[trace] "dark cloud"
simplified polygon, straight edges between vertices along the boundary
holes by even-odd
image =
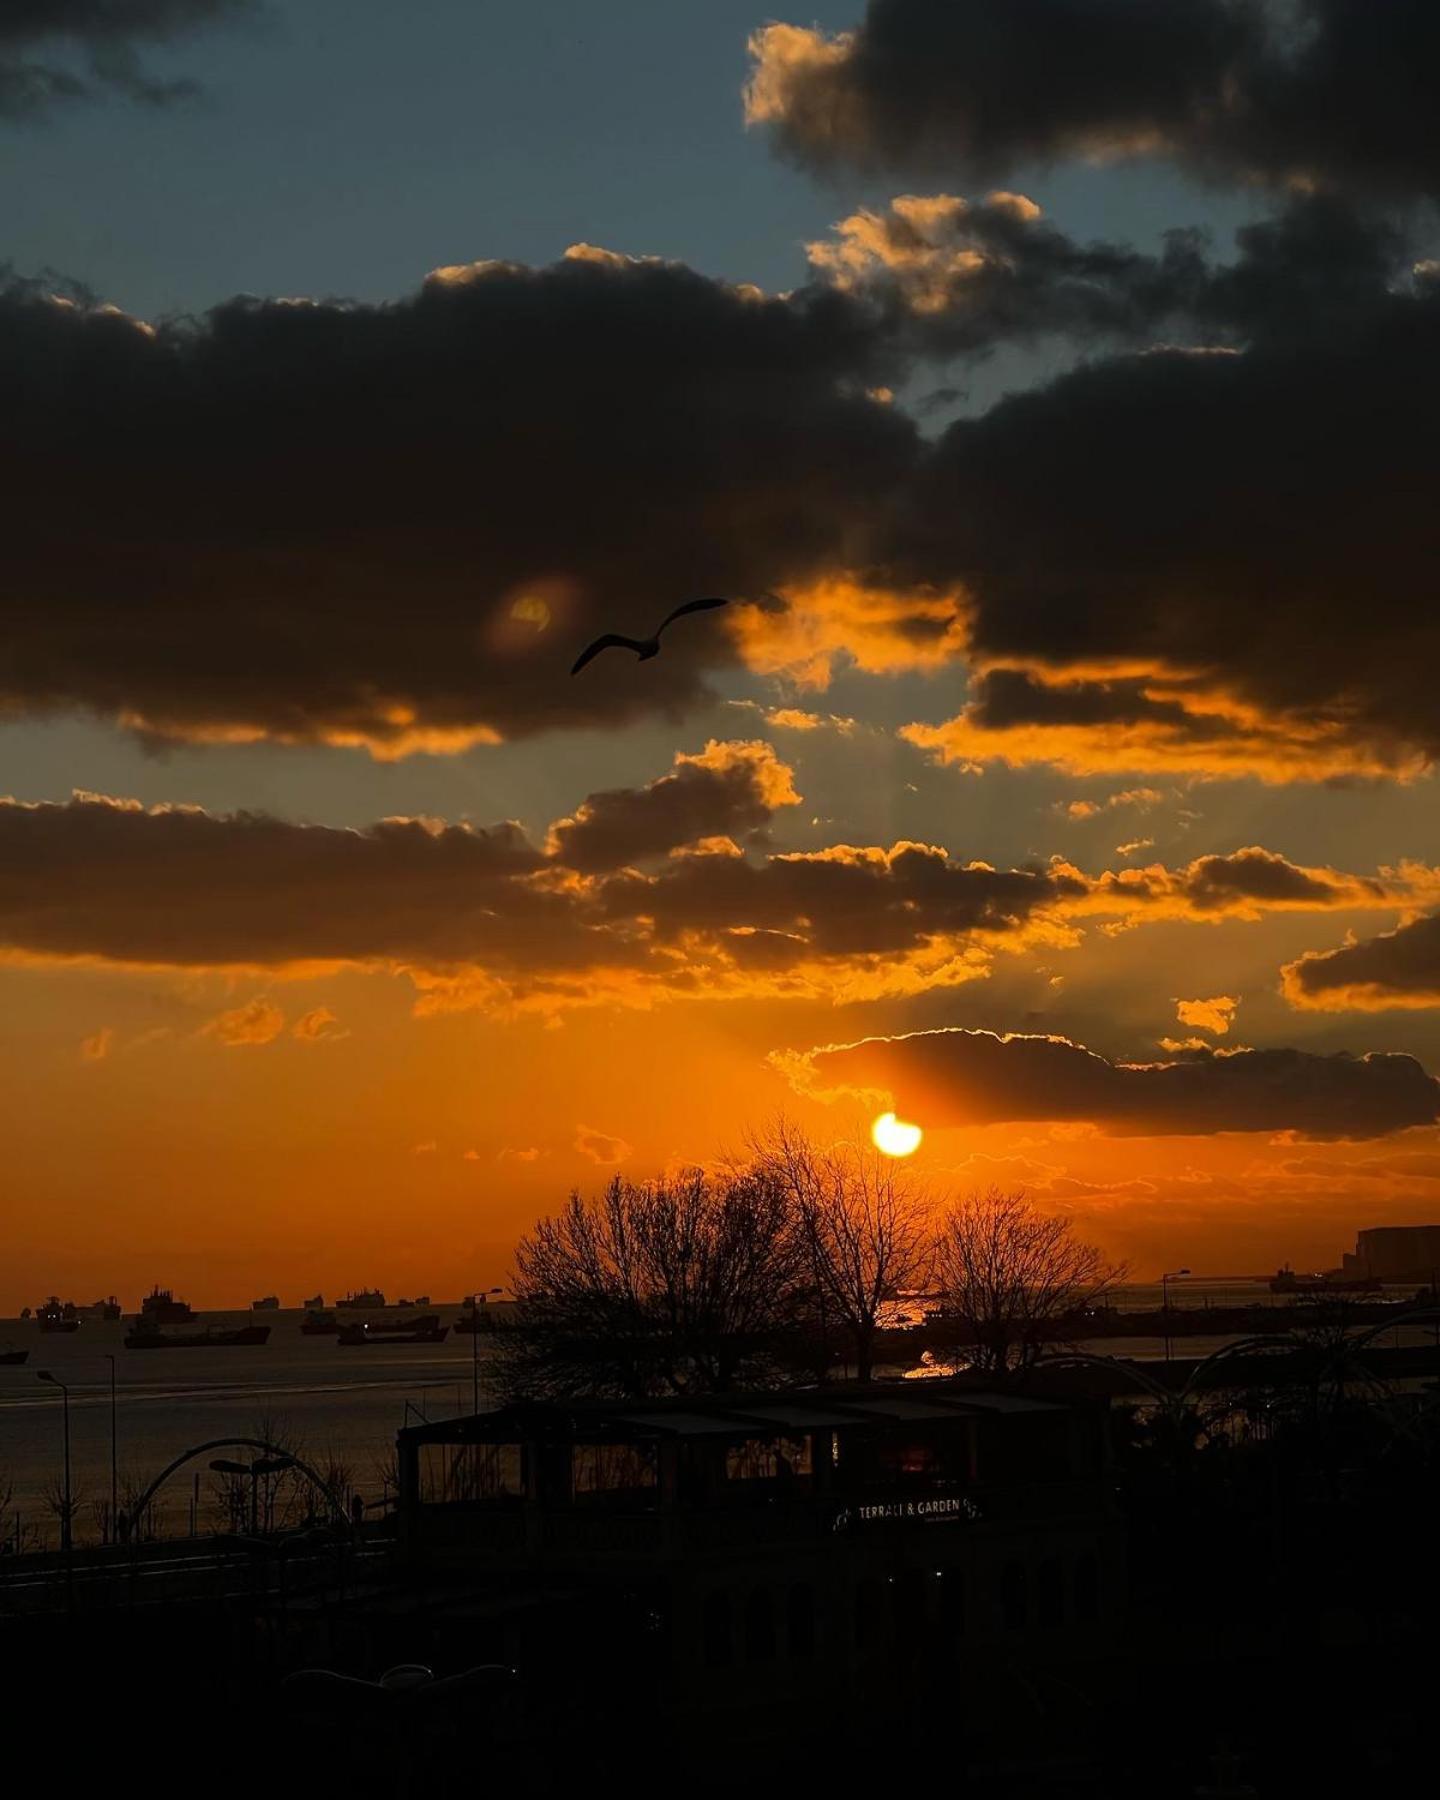
[[[1407,238],[1395,225],[1323,193],[1294,197],[1278,215],[1238,229],[1233,260],[1215,261],[1205,233],[1187,228],[1169,231],[1158,256],[1107,242],[1078,243],[1043,218],[1040,208],[1023,195],[999,192],[973,203],[948,194],[899,196],[881,211],[864,209],[838,222],[832,236],[807,247],[811,264],[822,279],[884,311],[886,331],[914,354],[979,355],[999,345],[1059,336],[1077,341],[1153,342],[1166,335],[1234,345],[1275,337],[1307,337],[1372,313],[1407,269]]]
[[[1308,954],[1283,969],[1283,988],[1292,1005],[1323,1010],[1379,1010],[1402,1007],[1432,1008],[1440,1005],[1440,914],[1409,921],[1393,931],[1327,951]]]
[[[1199,915],[1239,910],[1253,905],[1274,910],[1339,909],[1401,904],[1406,891],[1404,883],[1338,873],[1332,869],[1303,867],[1257,845],[1226,854],[1213,854],[1198,858],[1171,878],[1171,890],[1180,892],[1191,909]]]
[[[192,95],[197,89],[191,80],[159,80],[147,74],[138,52],[142,46],[180,39],[205,26],[254,10],[258,0],[0,0],[0,117],[35,117],[61,103],[94,98],[108,91],[142,103],[157,105]]]
[[[1235,262],[1216,266],[1186,237],[1157,259],[1064,240],[1013,195],[979,205],[916,200],[837,238],[809,285],[781,298],[581,247],[545,270],[487,263],[441,272],[396,305],[234,299],[202,320],[145,327],[75,292],[13,279],[0,292],[0,390],[6,398],[6,635],[0,641],[0,717],[87,710],[156,740],[329,742],[389,756],[684,711],[706,699],[705,670],[736,661],[823,682],[838,657],[875,672],[954,665],[969,647],[982,672],[962,725],[982,755],[1103,744],[1136,752],[1126,767],[1325,769],[1362,747],[1371,773],[1432,753],[1419,662],[1349,643],[1360,583],[1384,582],[1367,624],[1407,608],[1431,528],[1409,499],[1425,485],[1428,451],[1407,452],[1432,397],[1440,283],[1391,291],[1396,242],[1322,197],[1247,231]],[[884,387],[926,353],[970,353],[1042,333],[1151,338],[1176,323],[1246,355],[1159,354],[1101,362],[924,442]],[[572,650],[598,629],[646,630],[679,596],[700,591],[785,598],[734,607],[668,639],[663,670],[616,658],[568,678]],[[1294,653],[1313,617],[1325,636],[1320,655]],[[962,756],[953,725],[933,747]]]
[[[1409,1055],[1322,1056],[1292,1049],[1193,1052],[1176,1061],[1142,1065],[1118,1064],[1066,1039],[946,1029],[817,1049],[789,1064],[793,1077],[816,1091],[877,1090],[890,1094],[903,1115],[931,1128],[1025,1121],[1087,1121],[1114,1135],[1193,1135],[1240,1131],[1293,1131],[1315,1138],[1369,1138],[1434,1121],[1440,1113],[1440,1085]]]
[[[1380,298],[1358,318],[1292,342],[1270,337],[1238,355],[1159,351],[1093,363],[950,428],[921,475],[896,543],[892,578],[964,588],[970,655],[987,673],[970,707],[944,727],[910,734],[951,760],[1048,760],[1078,769],[1189,769],[1293,779],[1412,771],[1440,752],[1440,711],[1430,673],[1439,651],[1440,518],[1430,499],[1440,477],[1440,295],[1424,286]]]
[[[406,971],[441,1006],[651,1001],[664,995],[710,998],[803,996],[850,1000],[917,993],[982,977],[1000,952],[1077,942],[1085,920],[1256,918],[1274,910],[1396,907],[1434,898],[1440,876],[1417,865],[1383,881],[1298,866],[1256,848],[1170,870],[1159,865],[1090,877],[1065,862],[1009,869],[957,860],[936,845],[832,846],[816,852],[745,855],[727,833],[794,800],[789,771],[765,745],[715,744],[647,787],[601,793],[552,827],[543,853],[515,823],[481,827],[394,817],[362,830],[300,824],[253,812],[228,815],[79,794],[66,804],[0,801],[0,953],[43,960],[89,959],[136,966],[286,968],[341,964]]]
[[[573,649],[599,629],[644,630],[686,593],[757,594],[841,564],[906,474],[919,443],[910,422],[863,391],[890,368],[891,353],[853,302],[819,289],[782,300],[707,280],[675,265],[629,261],[582,249],[546,270],[488,263],[437,274],[411,299],[382,306],[235,299],[198,322],[144,328],[113,312],[54,302],[19,284],[0,300],[0,392],[4,392],[7,631],[0,645],[0,713],[83,708],[162,737],[362,742],[385,754],[570,725],[614,724],[658,708],[677,715],[704,693],[700,666],[730,658],[723,614],[667,638],[663,672],[616,658],[569,679]]]
[[[662,940],[696,932],[781,934],[799,951],[811,957],[877,956],[914,950],[932,941],[976,933],[1002,935],[1019,932],[1030,919],[1089,892],[1085,879],[1069,869],[997,870],[984,863],[959,864],[938,847],[903,843],[890,848],[837,846],[819,852],[776,855],[757,863],[733,854],[713,853],[684,857],[653,875],[619,875],[606,885],[603,904],[613,917],[649,917]]]
[[[1440,15],[1427,0],[1008,0],[870,0],[858,30],[838,37],[780,24],[755,33],[748,116],[771,127],[782,152],[812,167],[999,178],[1021,166],[1075,158],[1163,155],[1218,179],[1325,180],[1404,194],[1440,189],[1440,133],[1426,75],[1440,55]]]
[[[700,755],[678,755],[674,771],[640,788],[623,788],[591,794],[574,815],[552,825],[549,849],[557,859],[587,875],[610,870],[710,838],[751,836],[768,824],[777,807],[799,803],[789,769],[764,742],[711,742]]]
[[[257,813],[212,815],[193,807],[143,808],[134,803],[80,794],[67,804],[0,803],[0,945],[29,954],[186,966],[424,957],[443,961],[499,952],[527,925],[526,907],[554,926],[562,909],[515,880],[540,866],[542,858],[514,824],[483,830],[391,819],[361,831],[295,824]]]

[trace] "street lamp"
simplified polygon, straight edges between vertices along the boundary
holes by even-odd
[[[71,1445],[69,1411],[69,1387],[46,1369],[36,1372],[39,1380],[59,1387],[62,1393],[63,1409],[64,1477],[62,1531],[62,1550],[68,1554],[72,1547],[72,1531],[73,1501],[71,1471]]]
[[[291,1455],[271,1458],[259,1458],[249,1463],[220,1458],[211,1461],[208,1468],[215,1473],[248,1477],[251,1482],[250,1525],[251,1537],[258,1536],[258,1482],[261,1477],[282,1472],[294,1466],[296,1461]]]
[[[109,1528],[112,1543],[118,1536],[118,1472],[116,1390],[116,1359],[113,1353],[105,1353],[110,1366],[110,1414],[111,1492]]]
[[[1171,1360],[1171,1340],[1169,1318],[1168,1284],[1173,1279],[1188,1277],[1191,1272],[1187,1266],[1175,1271],[1162,1274],[1162,1312],[1166,1361]]]
[[[479,1307],[486,1304],[489,1295],[503,1293],[503,1287],[493,1287],[489,1290],[478,1291],[469,1296],[472,1351],[472,1412],[479,1414],[479,1365],[478,1350],[479,1332],[478,1325]]]

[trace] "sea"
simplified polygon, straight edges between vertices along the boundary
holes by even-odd
[[[486,1338],[451,1333],[442,1344],[341,1346],[333,1336],[302,1336],[300,1308],[253,1312],[200,1312],[196,1325],[269,1324],[272,1333],[264,1346],[133,1351],[122,1345],[128,1321],[85,1320],[74,1334],[41,1334],[34,1320],[0,1320],[0,1349],[28,1349],[28,1360],[19,1367],[0,1366],[0,1539],[55,1543],[59,1532],[53,1501],[64,1475],[64,1383],[69,1391],[71,1474],[76,1541],[99,1537],[111,1483],[113,1357],[114,1442],[122,1507],[173,1460],[196,1445],[226,1439],[262,1439],[321,1467],[344,1471],[344,1484],[371,1508],[383,1506],[391,1489],[395,1435],[402,1426],[451,1418],[494,1403]],[[203,1456],[165,1487],[156,1509],[162,1530],[210,1529],[218,1484]],[[1169,1305],[1183,1309],[1273,1303],[1280,1313],[1285,1303],[1259,1278],[1171,1282]],[[1162,1337],[1089,1341],[1090,1352],[1159,1359],[1167,1352]],[[1160,1284],[1133,1284],[1117,1292],[1114,1303],[1127,1310],[1150,1310],[1162,1304]],[[1175,1354],[1202,1355],[1231,1339],[1189,1334],[1173,1346]],[[461,1311],[457,1305],[428,1307],[451,1327]],[[220,1446],[213,1456],[245,1461],[251,1452]]]
[[[17,1517],[25,1540],[57,1541],[59,1524],[46,1496],[64,1479],[64,1386],[69,1390],[71,1477],[76,1541],[100,1536],[98,1509],[110,1496],[113,1356],[115,1452],[121,1495],[137,1493],[172,1460],[198,1444],[225,1438],[260,1438],[314,1464],[344,1467],[347,1486],[369,1503],[384,1502],[397,1429],[471,1412],[478,1387],[481,1405],[493,1404],[485,1379],[486,1338],[450,1333],[442,1344],[340,1346],[334,1336],[302,1336],[303,1309],[197,1313],[194,1327],[268,1324],[271,1338],[262,1346],[127,1350],[122,1341],[131,1321],[84,1320],[74,1334],[40,1333],[36,1321],[0,1320],[0,1349],[30,1350],[22,1366],[0,1366],[0,1504],[0,1535],[15,1535]],[[203,1477],[198,1497],[190,1467],[165,1490],[163,1528],[184,1531],[192,1505],[206,1527],[215,1483],[205,1457],[192,1465]],[[215,1458],[246,1461],[252,1452],[236,1447],[215,1450]],[[451,1326],[461,1308],[427,1307]]]

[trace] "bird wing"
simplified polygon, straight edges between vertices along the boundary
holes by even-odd
[[[722,597],[707,597],[692,600],[677,606],[658,627],[655,635],[657,639],[672,622],[685,615],[726,606],[727,600]]]
[[[627,648],[638,654],[645,648],[643,644],[631,638],[616,634],[606,634],[593,641],[579,656],[572,667],[571,674],[576,675],[595,657],[606,649],[617,647]]]

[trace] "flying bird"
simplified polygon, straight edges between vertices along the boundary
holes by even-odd
[[[705,597],[685,602],[674,609],[661,623],[649,639],[640,640],[617,634],[606,634],[593,641],[578,657],[571,670],[572,676],[577,674],[596,656],[609,648],[625,648],[634,652],[640,661],[652,659],[659,654],[661,635],[672,622],[685,615],[724,606],[728,603],[724,597]]]

